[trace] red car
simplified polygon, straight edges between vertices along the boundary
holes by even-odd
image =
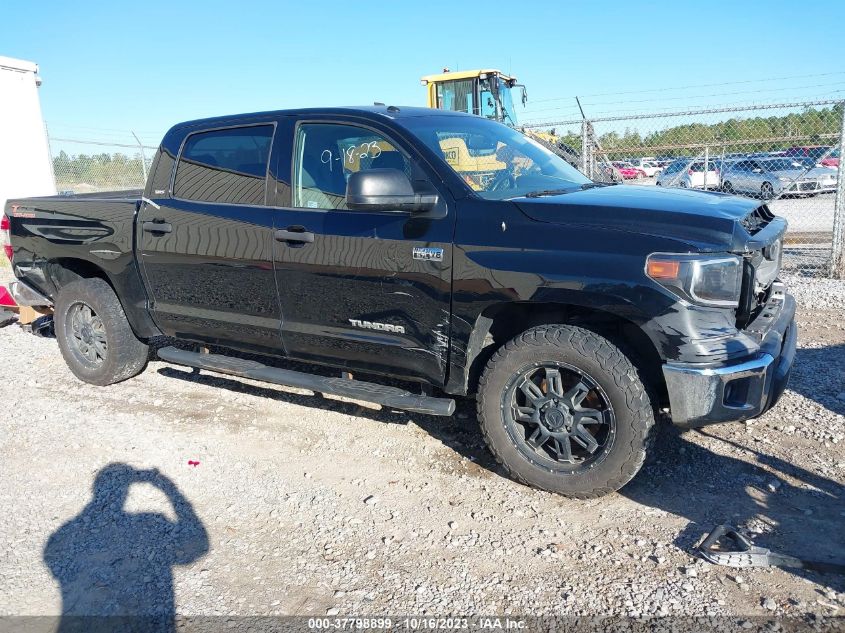
[[[832,148],[828,146],[793,146],[786,150],[785,156],[791,158],[795,158],[804,162],[809,166],[815,162],[827,167],[839,167],[839,151],[835,150],[831,151]],[[826,153],[826,157],[822,158]]]
[[[832,168],[839,168],[840,164],[840,151],[841,150],[837,149],[832,152],[825,158],[821,161],[821,165]]]
[[[647,174],[644,170],[637,168],[628,162],[616,161],[612,162],[612,164],[615,169],[619,172],[623,179],[638,179],[645,178]]]

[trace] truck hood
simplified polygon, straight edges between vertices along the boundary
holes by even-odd
[[[758,201],[720,193],[633,185],[618,185],[578,190],[569,193],[533,198],[522,197],[511,199],[521,211],[534,220],[559,224],[598,227],[634,233],[674,238],[695,246],[701,250],[742,250],[742,245],[738,242],[745,233],[739,222],[762,204]]]

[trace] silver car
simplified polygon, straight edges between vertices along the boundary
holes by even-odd
[[[743,193],[767,199],[782,195],[809,196],[836,188],[836,174],[826,173],[833,171],[826,168],[815,168],[808,171],[799,163],[789,158],[749,158],[732,163],[722,175],[722,190],[728,193]]]

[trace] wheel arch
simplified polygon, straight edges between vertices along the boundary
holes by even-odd
[[[464,376],[466,393],[475,393],[481,373],[491,356],[510,339],[531,328],[540,325],[562,324],[577,325],[600,334],[618,346],[640,370],[661,405],[669,402],[662,370],[662,361],[656,344],[637,323],[612,312],[596,308],[556,302],[539,303],[519,302],[507,302],[488,306],[477,318],[467,349],[467,363]]]
[[[109,285],[122,307],[130,326],[137,337],[143,339],[149,338],[161,334],[152,321],[146,309],[146,299],[145,295],[137,301],[127,296],[125,290],[131,290],[130,295],[135,294],[139,291],[143,293],[143,289],[132,284],[127,288],[124,277],[116,279],[105,268],[92,261],[80,258],[70,257],[62,257],[49,260],[44,266],[45,275],[52,285],[56,294],[65,286],[75,281],[94,278],[100,279]]]

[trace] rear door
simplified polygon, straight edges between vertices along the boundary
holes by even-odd
[[[276,229],[283,232],[275,243],[275,263],[278,288],[285,317],[282,332],[285,347],[290,357],[362,370],[441,382],[445,379],[450,329],[452,242],[455,216],[444,195],[431,184],[430,173],[415,156],[412,148],[372,122],[335,118],[298,121],[291,133],[294,140],[292,156],[280,156],[278,176],[282,184],[275,213]],[[438,209],[418,215],[400,211],[357,211],[348,209],[345,200],[346,178],[354,171],[379,168],[400,169],[414,181],[417,190],[436,191],[440,197]]]
[[[155,173],[154,182],[168,182],[160,188],[148,192],[153,204],[144,204],[140,211],[137,230],[137,246],[150,299],[152,316],[162,331],[171,336],[249,349],[277,351],[281,349],[280,325],[281,319],[273,269],[273,213],[266,204],[266,184],[270,151],[276,125],[273,121],[241,125],[232,125],[193,131],[182,140],[173,175]]]

